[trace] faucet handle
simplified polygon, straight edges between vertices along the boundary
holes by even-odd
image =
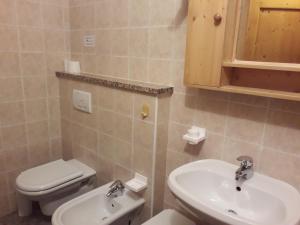
[[[109,187],[110,188],[117,187],[122,189],[125,188],[121,180],[117,180],[113,182]]]
[[[253,158],[249,156],[246,156],[242,155],[244,156],[240,156],[236,159],[241,162],[241,166],[243,166],[245,168],[251,168],[253,165]]]

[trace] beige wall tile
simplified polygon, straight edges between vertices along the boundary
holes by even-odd
[[[20,35],[21,47],[22,51],[25,51],[41,52],[44,50],[43,33],[44,32],[40,29],[25,28],[21,28],[20,31]]]
[[[174,1],[172,0],[167,0],[163,1],[157,0],[151,0],[150,3],[150,24],[153,25],[171,25],[175,15]]]
[[[23,99],[22,84],[21,78],[0,78],[0,102],[6,101],[4,102],[10,101],[21,100]]]
[[[172,97],[171,102],[171,111],[170,115],[171,119],[172,120],[179,123],[190,125],[192,125],[194,121],[195,110],[196,106],[195,98],[192,96],[176,94],[175,93]]]
[[[9,201],[9,199],[7,195],[0,195],[0,216],[4,216],[10,212]]]
[[[112,71],[112,75],[115,77],[124,78],[128,78],[128,58],[126,57],[112,57],[111,60]]]
[[[107,55],[96,55],[96,62],[97,66],[96,67],[96,71],[98,74],[107,75],[111,75],[112,73],[112,60],[111,56]]]
[[[15,6],[16,0],[4,0],[0,1],[0,23],[3,24],[7,24],[12,25],[16,24],[16,8]]]
[[[46,99],[42,99],[40,100],[30,100],[25,102],[25,109],[26,121],[30,122],[33,121],[37,121],[49,119],[48,118],[47,102]]]
[[[171,30],[168,28],[152,28],[150,29],[149,30],[149,56],[155,58],[170,58],[172,55],[172,45],[169,43],[172,43],[172,39],[173,39]]]
[[[149,63],[149,81],[154,83],[163,84],[168,84],[170,83],[171,71],[171,61],[167,60],[150,60]]]
[[[25,98],[29,99],[36,98],[46,97],[47,93],[46,84],[46,77],[42,76],[43,77],[28,77],[23,77],[24,91]]]
[[[113,89],[103,87],[99,87],[98,90],[98,105],[99,107],[104,109],[113,110],[115,105],[115,92],[117,92]]]
[[[129,58],[129,79],[134,80],[145,82],[148,81],[148,63],[147,59],[139,58]]]
[[[226,116],[228,108],[228,102],[226,101],[216,99],[212,98],[200,97],[198,98],[197,99],[197,110],[195,113],[195,120],[197,124],[201,127],[204,127],[210,131],[221,134],[224,134],[225,130],[226,122]]]
[[[30,145],[37,143],[48,140],[48,134],[49,136],[48,129],[48,122],[46,121],[40,121],[42,122],[37,122],[29,123],[26,125],[28,134],[28,141]]]
[[[83,36],[82,31],[71,31],[70,34],[70,41],[71,53],[81,53],[83,51],[83,47],[82,40]]]
[[[83,6],[80,7],[80,16],[81,22],[80,20],[81,26],[82,28],[87,29],[95,28],[95,6],[93,1],[92,4],[87,5]]]
[[[184,60],[185,56],[186,40],[187,30],[187,26],[179,26],[181,27],[176,27],[174,30],[174,38],[173,49],[173,57],[176,59]]]
[[[118,15],[114,12],[113,14],[112,1],[110,0],[102,0],[100,1],[96,1],[95,6],[96,12],[97,12],[95,16],[95,22],[96,28],[106,28],[110,27],[112,23],[112,19],[111,19],[113,15]]]
[[[128,54],[128,42],[129,34],[128,29],[115,29],[117,30],[112,30],[112,54],[118,56],[127,56]]]
[[[100,109],[98,112],[98,128],[100,132],[110,135],[114,135],[114,130],[117,129],[113,126],[115,123],[115,114],[111,111],[104,110]]]
[[[224,160],[236,165],[239,165],[240,163],[237,159],[238,157],[242,155],[246,155],[252,157],[254,161],[254,166],[257,170],[262,150],[260,146],[258,145],[250,144],[245,142],[226,139],[224,148],[223,157]]]
[[[28,158],[27,151],[26,147],[20,147],[16,148],[10,149],[5,152],[6,168],[7,171],[12,171],[26,167],[27,164],[28,166]]]
[[[268,149],[264,149],[262,153],[261,160],[260,169],[261,172],[277,179],[280,179],[289,183],[299,189],[300,182],[300,178],[298,174],[299,168],[299,158],[292,155],[285,154],[281,152],[273,151]]]
[[[43,15],[44,27],[49,28],[49,27],[56,28],[63,28],[64,23],[63,22],[64,17],[63,14],[63,8],[58,6],[52,5],[50,5],[46,4],[48,5],[43,5]]]
[[[29,145],[29,162],[31,166],[32,167],[43,164],[49,161],[50,157],[49,147],[49,143],[48,140],[47,141],[37,142],[33,144]]]
[[[0,104],[0,125],[5,126],[9,125],[18,124],[25,122],[24,103],[22,102],[7,102],[9,103],[4,103]]]
[[[17,126],[3,127],[1,130],[2,140],[2,144],[3,148],[11,148],[19,146],[23,146],[27,144],[26,133],[25,126],[23,125],[15,125]]]
[[[116,114],[114,122],[115,132],[114,134],[116,138],[129,142],[132,140],[132,131],[133,127],[132,122],[132,118],[125,116],[117,114]]]
[[[124,182],[125,182],[133,178],[132,172],[125,167],[125,168],[121,166],[117,165],[114,165],[114,180],[118,179]]]
[[[81,11],[80,7],[70,7],[70,25],[71,29],[77,29],[81,28]]]
[[[270,99],[271,103],[270,104],[270,108],[275,110],[279,110],[289,112],[300,113],[300,103],[297,101],[289,101],[277,99]]]
[[[21,55],[21,61],[22,75],[25,76],[40,76],[45,75],[46,71],[45,57],[44,54],[40,53],[24,53],[22,54]]]
[[[45,33],[45,44],[46,52],[61,52],[65,51],[65,35],[64,31],[59,31],[61,30],[56,31],[52,30],[45,30],[44,35]]]
[[[117,163],[122,166],[128,169],[131,169],[132,167],[132,160],[131,162],[132,156],[132,146],[130,143],[122,141],[123,140],[116,140],[115,143],[115,159],[116,163]]]
[[[152,157],[152,152],[143,150],[142,148],[134,147],[133,165],[133,169],[137,172],[147,177],[152,177],[152,160],[148,160],[153,158]]]
[[[17,0],[17,6],[18,20],[18,24],[21,25],[30,26],[41,27],[42,23],[41,5],[39,1],[33,1],[21,0]]]
[[[17,51],[18,49],[18,45],[17,30],[16,28],[6,27],[0,27],[0,34],[1,32],[0,41],[0,51]]]
[[[296,114],[283,112],[279,111],[271,111],[269,114],[268,121],[265,132],[264,141],[264,146],[275,149],[295,154],[299,154],[299,150],[300,142],[299,138],[300,132],[300,115]]]
[[[142,29],[131,29],[129,33],[129,54],[130,56],[139,57],[146,57],[148,53],[148,29],[140,28]]]
[[[145,26],[149,24],[149,2],[151,1],[147,0],[129,0],[129,25],[132,26]]]
[[[47,76],[47,87],[48,97],[58,97],[59,95],[59,81],[57,77],[51,76]]]
[[[112,34],[111,30],[97,30],[96,33],[96,40],[97,38],[96,45],[96,50],[97,54],[110,54],[112,49]]]
[[[261,143],[263,135],[263,127],[264,127],[263,123],[266,118],[267,112],[265,108],[254,107],[240,104],[231,103],[229,107],[228,129],[226,131],[226,136],[243,140],[258,144]]]
[[[113,14],[111,18],[113,28],[114,27],[124,27],[128,26],[128,0],[111,0],[112,7],[113,11]]]
[[[144,122],[139,120],[135,120],[134,123],[134,149],[141,149],[145,151],[149,151],[151,152],[153,151],[154,131],[154,125],[150,123]]]
[[[133,110],[134,94],[130,92],[118,90],[116,90],[115,95],[115,103],[114,101],[115,107],[114,105],[115,112],[125,115],[130,116],[133,114]]]
[[[1,77],[18,76],[20,75],[20,71],[19,60],[18,54],[14,53],[0,53],[0,75]]]
[[[111,136],[103,134],[100,134],[99,137],[99,147],[97,152],[98,154],[98,156],[109,159],[110,160],[114,160],[115,158],[115,138]]]

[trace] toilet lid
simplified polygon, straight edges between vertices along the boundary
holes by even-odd
[[[16,184],[18,188],[25,191],[34,192],[42,191],[47,190],[60,185],[69,181],[77,178],[83,176],[83,172],[79,169],[73,166],[65,161],[61,159],[56,161],[55,161],[39,166],[27,170],[23,172],[17,177]]]

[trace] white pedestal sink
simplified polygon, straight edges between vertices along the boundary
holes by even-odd
[[[258,173],[254,173],[253,177],[247,180],[242,183],[235,181],[235,172],[238,167],[234,165],[218,160],[201,160],[187,164],[176,169],[171,173],[168,180],[168,184],[171,190],[176,197],[185,204],[222,222],[234,225],[296,225],[300,219],[300,195],[296,189],[290,185],[281,181],[262,175]],[[241,187],[240,192],[236,188]]]

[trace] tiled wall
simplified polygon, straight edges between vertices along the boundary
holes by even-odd
[[[300,103],[239,95],[190,89],[183,87],[183,78],[184,56],[186,25],[185,21],[187,0],[78,0],[71,3],[71,49],[72,57],[81,61],[84,71],[94,73],[127,78],[135,80],[174,85],[176,90],[171,99],[171,111],[169,125],[169,139],[167,155],[167,174],[173,169],[189,161],[207,158],[214,158],[236,163],[235,158],[243,153],[254,157],[256,171],[287,181],[300,190],[299,164],[300,154]],[[204,143],[193,147],[188,145],[182,140],[182,136],[191,125],[198,125],[208,129],[208,138]],[[92,48],[86,48],[82,46],[82,39],[84,34],[92,34],[96,36],[96,46]],[[178,207],[166,187],[165,196],[165,207]],[[155,192],[157,196],[161,192]]]
[[[97,171],[98,185],[104,184],[113,180],[120,179],[125,182],[133,178],[134,171],[148,177],[149,181],[148,187],[145,193],[142,193],[146,200],[145,208],[143,212],[143,218],[149,218],[153,210],[158,211],[162,209],[163,203],[163,197],[158,198],[152,198],[153,194],[158,188],[163,194],[164,183],[164,179],[158,179],[165,176],[165,165],[167,138],[167,123],[168,119],[169,97],[154,97],[125,91],[72,81],[61,79],[60,82],[62,125],[63,146],[65,159],[76,158],[90,166]],[[92,113],[90,114],[78,111],[72,106],[72,93],[73,89],[77,89],[87,91],[92,94]],[[150,109],[149,117],[144,120],[141,116],[142,107],[145,103]],[[163,175],[156,179],[156,171]]]
[[[14,185],[16,175],[23,169],[60,157],[61,153],[61,142],[58,81],[53,71],[62,69],[63,60],[68,52],[66,33],[66,24],[68,24],[67,4],[66,0],[0,0],[0,7],[0,216],[15,210]]]

